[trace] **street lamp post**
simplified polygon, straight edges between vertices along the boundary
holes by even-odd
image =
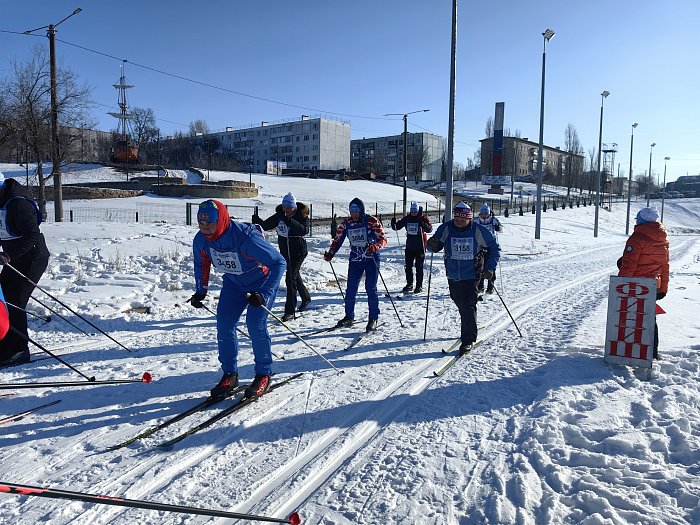
[[[541,94],[540,119],[539,140],[537,174],[537,185],[535,235],[535,239],[540,239],[542,202],[542,183],[543,145],[544,116],[545,84],[546,45],[556,33],[552,30],[548,29],[542,34],[544,38],[543,42],[542,65]]]
[[[383,116],[402,116],[404,124],[403,141],[404,145],[403,154],[403,215],[406,216],[407,204],[407,131],[407,119],[408,115],[421,112],[426,112],[431,111],[428,109],[421,110],[418,110],[402,114],[386,114]]]
[[[651,177],[652,163],[652,159],[653,147],[655,147],[656,143],[652,143],[650,149],[650,154],[649,169],[647,179],[647,207],[651,206],[650,205],[650,191]]]
[[[633,169],[633,165],[632,161],[633,157],[634,130],[638,125],[638,123],[633,123],[632,126],[630,156],[629,174],[628,181],[627,211],[626,220],[626,230],[625,234],[629,235],[630,218],[631,200],[631,195],[633,179],[632,177]]]
[[[660,220],[663,224],[664,208],[666,189],[666,169],[667,167],[666,162],[671,159],[668,156],[664,158],[665,163],[664,164],[664,173],[662,191],[661,196],[662,194],[662,203]]]
[[[605,89],[601,94],[600,123],[599,134],[598,157],[597,165],[596,188],[595,219],[594,222],[594,237],[598,236],[599,213],[600,203],[601,179],[601,165],[602,141],[603,119],[604,99],[611,93]]]
[[[77,8],[69,15],[57,23],[24,32],[24,34],[29,34],[40,29],[47,28],[47,35],[49,39],[50,61],[50,86],[51,108],[51,134],[52,172],[54,192],[54,213],[56,222],[62,222],[63,209],[62,198],[62,191],[60,165],[60,155],[58,135],[58,114],[56,68],[55,39],[56,27],[74,15],[81,12],[81,8]]]

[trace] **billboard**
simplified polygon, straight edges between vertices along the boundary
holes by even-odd
[[[492,185],[506,185],[511,184],[511,175],[498,175],[500,176],[492,175],[490,176],[486,175],[482,177],[482,183]]]
[[[287,169],[287,163],[279,161],[271,160],[266,160],[266,174],[271,175],[282,175],[282,170]]]
[[[608,299],[608,310],[604,361],[608,363],[626,365],[651,369],[653,357],[656,307],[656,280],[651,278],[617,277],[611,275]]]

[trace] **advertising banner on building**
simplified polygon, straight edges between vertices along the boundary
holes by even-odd
[[[507,175],[496,176],[490,175],[483,175],[482,178],[482,183],[489,185],[507,185],[511,184],[511,176]]]
[[[266,163],[266,174],[271,175],[281,175],[283,169],[287,169],[287,163],[273,160],[268,160]]]
[[[653,359],[656,301],[656,280],[651,278],[617,277],[613,275],[610,279],[608,302],[608,311],[604,362],[608,363],[625,365],[646,368],[651,368]]]

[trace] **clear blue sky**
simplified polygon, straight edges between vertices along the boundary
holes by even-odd
[[[204,119],[212,130],[322,113],[351,121],[353,138],[401,133],[403,121],[382,117],[387,113],[404,113],[427,108],[431,111],[409,116],[409,132],[426,130],[446,137],[448,126],[451,0],[300,0],[132,1],[1,0],[0,30],[20,32],[60,21],[78,6],[84,10],[58,27],[57,55],[93,88],[99,129],[111,129],[116,121],[104,113],[116,107],[116,90],[111,86],[119,77],[121,59],[128,59],[127,77],[136,87],[130,91],[130,105],[153,108],[163,134],[186,129],[190,120]],[[496,102],[505,101],[505,126],[534,141],[538,141],[543,30],[551,27],[557,34],[547,46],[544,144],[564,147],[564,131],[568,123],[575,125],[585,151],[598,146],[601,91],[611,91],[604,105],[603,143],[618,143],[616,162],[628,174],[631,125],[636,121],[633,164],[635,175],[648,169],[650,145],[654,141],[652,172],[663,173],[664,157],[669,156],[667,180],[700,173],[700,103],[700,2],[692,0],[658,2],[645,0],[561,0],[482,2],[459,1],[458,30],[455,159],[458,163],[472,157]],[[0,32],[0,74],[6,74],[11,59],[24,59],[36,44],[49,46],[43,30],[35,37]],[[210,88],[160,73],[155,69],[215,86]]]

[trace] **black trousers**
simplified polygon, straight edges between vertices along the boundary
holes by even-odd
[[[0,277],[0,282],[6,302],[10,303],[24,310],[35,287],[9,267],[3,267]],[[37,284],[48,265],[48,257],[34,258],[30,254],[10,262],[10,264],[30,280]],[[4,339],[0,341],[0,360],[6,359],[18,352],[28,350],[28,341],[10,330]],[[28,338],[27,323],[27,314],[22,310],[8,306],[9,320],[10,325]]]
[[[296,309],[297,299],[297,291],[301,298],[302,302],[307,302],[311,300],[309,292],[303,282],[300,271],[302,264],[306,256],[302,257],[296,257],[292,259],[286,258],[287,266],[285,280],[287,292],[285,307],[285,315],[293,315]]]
[[[461,328],[460,337],[462,344],[474,343],[477,338],[477,299],[478,295],[477,290],[477,280],[448,280],[448,283],[450,292],[450,296],[455,303],[460,314],[461,324]]]
[[[413,267],[415,264],[416,272],[416,285],[421,288],[422,286],[424,275],[424,268],[425,252],[422,250],[414,250],[406,248],[405,251],[405,269],[406,281],[408,285],[413,285]]]

